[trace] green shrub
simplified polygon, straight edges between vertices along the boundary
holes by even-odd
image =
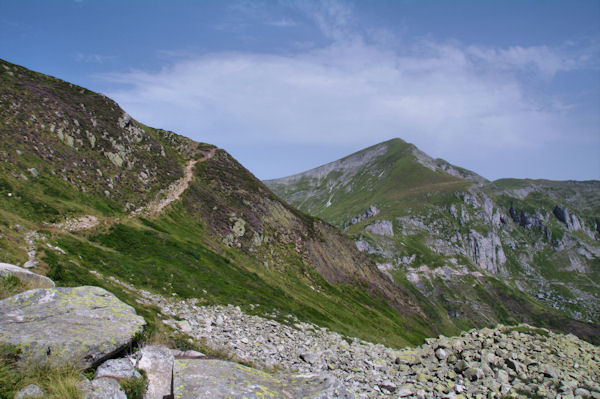
[[[120,381],[120,387],[124,390],[126,395],[128,399],[142,399],[147,385],[147,378],[144,371],[140,371],[143,377],[139,378],[125,378]]]

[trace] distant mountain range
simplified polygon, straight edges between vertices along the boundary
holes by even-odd
[[[377,262],[379,269],[398,285],[421,294],[434,308],[458,326],[479,325],[497,321],[508,322],[525,319],[536,319],[550,309],[578,320],[597,323],[600,318],[600,181],[564,181],[504,179],[490,182],[475,173],[428,156],[413,145],[398,139],[393,139],[300,174],[264,182],[278,195],[294,206],[337,227],[355,241],[357,248]]]

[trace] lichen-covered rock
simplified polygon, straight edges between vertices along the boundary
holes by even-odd
[[[127,396],[116,379],[110,378],[95,378],[94,380],[85,384],[80,387],[84,394],[84,399],[127,399]]]
[[[30,290],[0,301],[0,343],[7,343],[20,346],[27,357],[39,362],[50,361],[54,363],[74,362],[83,367],[94,366],[115,353],[131,342],[134,335],[142,331],[145,322],[143,318],[137,315],[132,307],[122,302],[111,293],[99,287],[84,286],[72,288],[51,288]]]
[[[163,399],[163,397],[171,395],[171,387],[173,371],[174,356],[170,349],[165,346],[144,346],[137,354],[136,368],[145,371],[148,380],[148,384],[144,399]]]
[[[354,398],[353,394],[349,393],[336,379],[313,374],[281,377],[234,363],[215,359],[179,359],[175,361],[173,386],[175,399],[216,398],[262,398],[266,397],[281,398],[312,398],[316,399],[335,398]]]
[[[23,281],[28,282],[37,287],[42,288],[50,288],[55,286],[55,284],[52,280],[45,276],[40,275],[32,272],[28,270],[15,265],[4,263],[0,263],[0,276],[13,275]]]
[[[119,380],[126,378],[141,378],[141,374],[135,369],[129,359],[121,358],[119,359],[110,359],[100,365],[97,369],[94,377],[95,379],[104,377],[108,377],[113,378]]]

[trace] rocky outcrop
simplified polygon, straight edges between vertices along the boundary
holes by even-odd
[[[135,310],[118,299],[111,293],[100,287],[86,287],[33,289],[0,301],[0,342],[23,347],[24,355],[42,363],[48,361],[55,363],[72,362],[84,367],[96,365],[120,350],[131,342],[134,335],[142,331],[145,322],[143,318],[136,315]]]
[[[502,245],[500,238],[496,233],[492,232],[485,236],[474,230],[469,230],[468,237],[469,239],[467,249],[468,256],[482,269],[495,274],[501,272],[506,261],[506,257]]]
[[[351,399],[355,396],[347,391],[339,381],[317,375],[308,375],[274,376],[268,373],[227,361],[212,359],[180,359],[175,361],[173,382],[174,392],[174,397],[178,399],[213,398],[240,397],[255,399],[268,397],[281,398],[310,398]]]
[[[559,391],[566,394],[579,389],[600,395],[600,348],[570,335],[563,335],[525,325],[514,327],[499,326],[494,329],[471,330],[456,337],[427,339],[423,346],[398,350],[339,335],[324,328],[290,319],[290,326],[260,317],[244,314],[239,308],[232,306],[197,306],[194,300],[174,302],[152,294],[146,294],[144,301],[159,306],[162,314],[172,318],[164,322],[177,329],[175,318],[186,320],[191,327],[189,334],[193,339],[229,352],[238,358],[260,365],[299,372],[319,375],[317,382],[332,376],[342,383],[345,388],[364,398],[395,397],[439,398],[470,397],[497,397],[515,395],[554,397]],[[185,386],[180,397],[191,397],[183,394],[198,389],[216,389],[214,384],[227,375],[239,382],[240,387],[263,386],[266,392],[276,393],[269,375],[237,365],[219,361],[175,361],[175,398],[179,386]],[[190,371],[186,377],[183,370],[189,367]],[[254,391],[243,391],[251,397]],[[296,397],[281,395],[276,397]]]
[[[364,229],[377,235],[389,237],[394,237],[393,225],[391,221],[385,220],[380,220],[371,224]]]
[[[31,284],[33,287],[42,288],[51,288],[55,286],[55,283],[50,279],[45,276],[40,275],[32,272],[28,270],[15,265],[4,263],[0,263],[0,276],[4,276],[13,275],[21,280]]]
[[[379,210],[375,205],[371,205],[360,215],[352,218],[348,224],[348,226],[350,226],[356,224],[365,219],[373,217],[379,214]]]
[[[582,229],[582,223],[578,217],[566,208],[560,205],[556,205],[553,210],[553,214],[555,215],[557,219],[565,225],[569,231],[578,231]]]

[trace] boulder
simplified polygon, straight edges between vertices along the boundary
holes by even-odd
[[[347,391],[340,382],[336,379],[315,374],[310,374],[279,377],[235,363],[221,360],[209,359],[180,359],[175,360],[173,385],[174,389],[173,396],[179,399],[205,398],[243,397],[248,399],[270,397],[300,398],[309,397],[315,399],[349,399],[355,396]]]
[[[21,280],[31,284],[38,288],[50,288],[55,287],[55,283],[47,277],[32,272],[24,268],[15,265],[4,263],[0,263],[0,276],[4,276],[13,275]]]
[[[121,358],[119,359],[110,359],[100,365],[97,369],[95,374],[94,379],[105,377],[113,378],[119,380],[126,378],[141,378],[141,374],[133,367],[132,363],[127,359]]]
[[[127,399],[127,396],[116,379],[110,378],[96,378],[92,381],[80,385],[80,389],[83,391],[85,399]]]
[[[173,354],[170,349],[165,346],[144,346],[137,354],[136,367],[141,370],[145,370],[148,381],[146,393],[144,396],[145,399],[163,399],[163,397],[171,395],[174,358]]]
[[[30,290],[0,301],[0,343],[17,345],[21,347],[25,356],[42,363],[48,361],[59,364],[64,362],[75,363],[85,368],[97,365],[102,361],[118,352],[132,341],[134,335],[141,332],[145,323],[144,319],[136,314],[134,309],[117,298],[111,293],[99,287],[84,286],[72,288],[47,288]]]

